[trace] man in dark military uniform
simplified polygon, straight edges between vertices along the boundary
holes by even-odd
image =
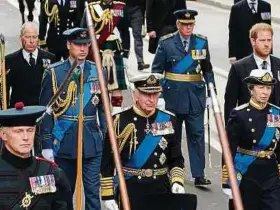
[[[95,29],[97,36],[97,41],[100,49],[102,60],[102,66],[107,70],[108,76],[108,90],[112,91],[112,95],[111,102],[113,107],[121,107],[123,99],[121,91],[127,89],[125,78],[125,69],[127,66],[127,60],[129,55],[130,43],[129,24],[128,13],[124,3],[119,1],[107,0],[102,0],[97,2],[91,2],[89,5],[93,22],[96,23]],[[86,19],[84,13],[84,17],[81,23],[82,27],[86,27]],[[94,58],[89,58],[92,60]]]
[[[75,58],[79,63],[73,75],[72,79],[54,104],[52,115],[47,115],[40,126],[38,135],[43,147],[42,153],[45,158],[54,159],[65,172],[70,182],[73,194],[75,190],[77,160],[78,128],[78,120],[80,101],[80,94],[83,87],[83,151],[82,155],[83,159],[83,184],[85,192],[85,205],[86,209],[91,209],[100,210],[99,190],[100,186],[100,179],[99,175],[100,169],[102,151],[103,137],[106,131],[106,125],[104,113],[100,95],[101,94],[97,77],[96,67],[94,63],[89,61],[85,60],[88,54],[90,40],[87,29],[80,28],[68,29],[63,33],[67,38],[67,47],[69,50],[69,58],[63,62],[58,62],[49,67],[46,71],[42,83],[42,88],[40,98],[40,104],[46,105],[63,81]],[[80,85],[83,80],[83,86]],[[68,208],[73,209],[73,206]]]
[[[133,94],[135,101],[133,106],[113,116],[114,120],[114,125],[117,138],[119,145],[120,154],[123,165],[123,170],[126,180],[128,193],[130,198],[148,194],[173,192],[174,193],[184,193],[184,178],[183,174],[184,160],[181,151],[181,145],[180,140],[175,138],[174,132],[175,118],[171,113],[156,108],[159,95],[161,91],[161,87],[159,83],[159,74],[142,73],[131,79],[135,86]],[[111,210],[119,209],[113,197],[118,197],[119,191],[114,192],[114,172],[115,166],[113,160],[111,148],[108,137],[104,141],[104,147],[101,170],[101,194],[105,207]],[[116,182],[118,177],[115,177]]]
[[[42,158],[32,157],[31,152],[34,142],[36,120],[41,116],[45,110],[45,107],[41,106],[30,106],[24,107],[22,102],[16,104],[14,108],[2,111],[0,111],[0,120],[1,128],[0,135],[4,142],[4,147],[3,152],[0,158],[0,209],[4,209],[15,210],[19,209],[46,210],[67,210],[67,202],[69,202],[71,198],[71,190],[67,179],[63,171],[55,164]]]
[[[202,186],[209,185],[211,182],[204,177],[205,159],[204,128],[204,114],[206,102],[205,83],[202,79],[204,78],[207,83],[211,82],[214,83],[214,76],[210,59],[207,37],[193,33],[195,22],[196,11],[183,9],[179,10],[174,13],[177,19],[177,24],[178,32],[164,36],[160,41],[152,66],[152,72],[165,73],[165,79],[162,84],[163,86],[163,96],[166,103],[166,109],[176,114],[177,119],[176,124],[176,138],[181,140],[182,136],[182,125],[184,121],[187,135],[189,155],[192,175],[195,179],[195,186]]]
[[[41,48],[47,50],[52,53],[56,55],[56,61],[60,61],[62,57],[65,60],[68,56],[68,51],[66,45],[66,41],[62,34],[63,31],[79,26],[80,21],[82,16],[80,7],[82,6],[78,0],[43,0],[41,3],[41,9],[39,19],[40,26],[39,31],[39,44]]]
[[[233,158],[237,182],[240,190],[245,210],[273,210],[280,209],[280,187],[279,172],[280,148],[279,144],[280,134],[280,108],[272,104],[268,103],[269,98],[272,92],[273,85],[276,84],[276,79],[272,78],[272,73],[267,70],[256,69],[251,71],[250,75],[243,80],[247,83],[251,94],[251,98],[249,102],[234,109],[231,114],[226,128]],[[223,164],[223,177],[222,181],[223,187],[223,191],[232,198],[226,166]],[[232,200],[230,200],[229,209],[234,210]]]

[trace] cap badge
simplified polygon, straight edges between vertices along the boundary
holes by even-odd
[[[81,33],[80,36],[82,38],[88,37],[87,36],[87,32],[85,31]]]
[[[152,75],[147,79],[147,83],[148,85],[152,85],[156,84],[157,80],[156,82],[156,79],[154,75]]]
[[[270,74],[269,73],[265,73],[265,75],[260,79],[264,82],[271,82],[272,80],[272,78]]]
[[[190,18],[191,15],[188,11],[185,15],[186,18]]]

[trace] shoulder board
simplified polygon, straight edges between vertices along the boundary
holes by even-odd
[[[275,107],[275,108],[280,110],[280,107],[277,106],[273,104],[269,103],[268,102],[269,105]]]
[[[175,117],[175,114],[171,112],[161,108],[157,108],[157,109],[170,115]]]
[[[89,5],[90,6],[91,5],[100,4],[100,1],[92,1],[94,2],[90,2]]]
[[[35,157],[35,159],[39,161],[43,161],[48,163],[54,166],[54,167],[58,167],[58,165],[56,163],[42,157]]]
[[[113,4],[117,4],[126,5],[124,2],[118,1],[113,1]]]
[[[165,40],[170,38],[174,36],[175,34],[176,33],[171,33],[166,35],[165,35],[160,38],[161,40]]]
[[[63,64],[64,62],[65,61],[60,61],[55,63],[54,63],[49,66],[48,69],[56,68],[57,67]]]
[[[91,64],[96,65],[96,63],[90,60],[86,60],[87,62]]]
[[[208,38],[206,36],[199,34],[195,34],[195,36],[199,38],[207,40],[206,39]]]
[[[243,109],[249,106],[249,103],[245,103],[245,104],[239,106],[234,109],[238,111]]]
[[[126,111],[132,108],[132,106],[127,106],[129,107],[122,108],[122,110],[118,111],[112,113],[112,115],[116,115]]]

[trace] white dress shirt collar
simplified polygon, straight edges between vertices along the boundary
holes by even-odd
[[[262,64],[264,60],[263,59],[259,57],[254,53],[253,55],[257,65],[258,69],[262,69]],[[270,56],[268,56],[265,61],[267,62],[267,70],[270,71],[271,71],[271,63]]]
[[[30,59],[30,52],[27,52],[24,48],[22,51],[24,59],[29,63]],[[36,63],[38,55],[38,48],[36,48],[35,51],[32,52],[32,55],[35,60],[35,64]]]
[[[247,0],[247,4],[248,3],[250,10],[251,8],[251,3],[254,3],[255,11],[258,12],[258,0],[253,1],[251,0]]]

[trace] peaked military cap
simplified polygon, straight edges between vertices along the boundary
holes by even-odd
[[[195,16],[198,15],[198,12],[194,10],[182,9],[180,10],[178,10],[173,13],[175,16],[178,22],[179,21],[181,23],[195,23]]]
[[[272,74],[271,72],[266,70],[255,69],[251,71],[250,75],[243,80],[245,83],[254,84],[268,85],[271,86],[276,84],[276,79],[274,79]]]
[[[26,106],[25,108],[23,102],[19,102],[15,104],[15,108],[13,108],[5,110],[1,110],[0,113],[0,125],[3,127],[25,126],[32,126],[36,125],[37,119],[40,118],[45,111],[47,109],[43,106]]]
[[[90,39],[88,31],[86,28],[80,28],[76,27],[76,28],[69,29],[63,32],[63,34],[66,38],[69,41],[77,43],[90,43]]]
[[[130,82],[134,83],[134,87],[140,91],[140,92],[149,93],[157,93],[162,91],[162,88],[160,84],[160,80],[163,76],[161,74],[153,73],[144,73],[144,72],[135,76],[130,79]]]
[[[131,209],[136,210],[196,210],[197,206],[197,199],[196,195],[192,194],[183,194],[163,193],[160,193],[156,194],[148,194],[141,196],[130,196],[131,204]]]

